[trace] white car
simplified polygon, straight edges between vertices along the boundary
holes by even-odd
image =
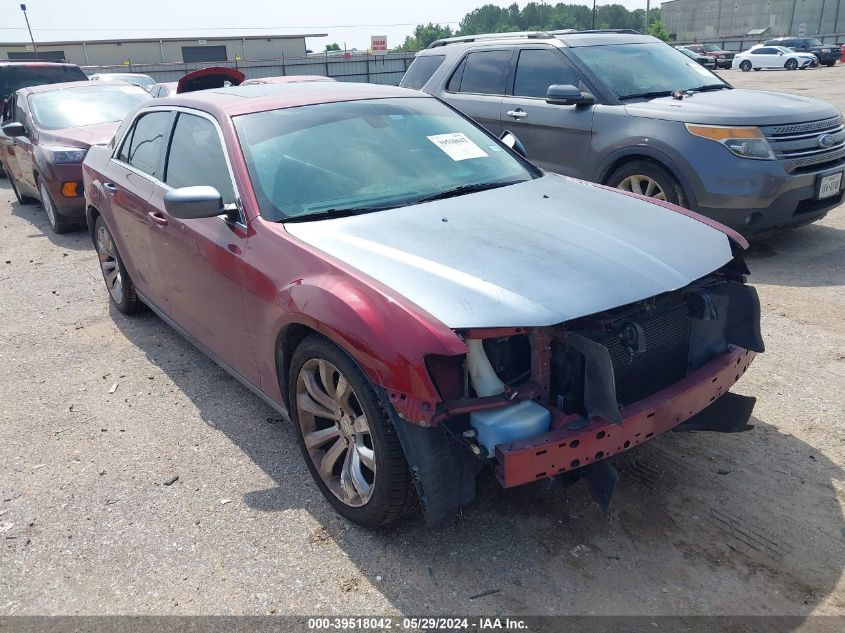
[[[809,67],[814,67],[818,65],[818,60],[814,54],[796,52],[784,47],[757,45],[746,51],[740,53],[735,56],[731,68],[738,68],[746,73],[752,69],[758,71],[764,68],[770,69],[803,70]]]
[[[137,85],[149,90],[152,86],[156,84],[156,80],[146,74],[134,73],[98,73],[90,76],[89,79],[93,81],[102,80],[116,80],[123,81]]]

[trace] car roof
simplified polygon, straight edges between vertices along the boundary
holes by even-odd
[[[81,81],[47,84],[22,88],[17,91],[23,94],[32,94],[49,92],[71,88],[82,88],[89,87],[93,89],[105,86],[132,87],[125,82],[117,81],[94,82],[82,80]],[[142,90],[141,86],[137,86]]]
[[[195,91],[157,100],[149,105],[154,107],[181,106],[202,110],[224,117],[284,108],[333,102],[403,97],[434,98],[418,91],[389,86],[359,83],[320,81],[280,84],[276,83],[244,85]]]

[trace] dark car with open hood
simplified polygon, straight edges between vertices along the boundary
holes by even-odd
[[[526,160],[515,137],[498,138],[436,98],[412,90],[366,84],[317,81],[204,90],[143,104],[127,117],[110,144],[92,147],[82,164],[88,223],[111,304],[126,315],[149,307],[290,420],[307,465],[327,501],[346,518],[371,528],[389,523],[418,506],[432,524],[453,514],[472,500],[479,470],[490,467],[505,488],[561,475],[585,478],[598,502],[608,505],[617,476],[607,459],[671,430],[746,431],[754,399],[727,393],[762,348],[758,294],[745,282],[744,239],[726,227],[668,203],[545,172]]]
[[[144,88],[123,82],[97,82],[81,81],[22,88],[11,95],[3,112],[0,139],[0,158],[19,203],[41,201],[53,232],[60,233],[73,229],[84,222],[84,202],[81,164],[91,145],[108,143],[125,115],[143,102],[153,98]]]

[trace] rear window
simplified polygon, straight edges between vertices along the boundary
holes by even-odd
[[[445,59],[445,55],[426,55],[417,57],[406,72],[400,84],[403,87],[413,89],[420,89],[427,83],[434,73],[442,64]]]
[[[40,85],[78,81],[86,81],[88,78],[78,66],[53,66],[17,64],[6,66],[0,66],[0,98],[6,98],[15,91],[22,88]]]

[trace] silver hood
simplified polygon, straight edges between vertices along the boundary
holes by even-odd
[[[645,201],[558,176],[548,175],[536,180],[471,195],[352,217],[284,225],[290,234],[352,266],[396,291],[453,329],[473,327],[547,326],[623,305],[684,286],[724,265],[733,257],[727,235],[701,222]]]

